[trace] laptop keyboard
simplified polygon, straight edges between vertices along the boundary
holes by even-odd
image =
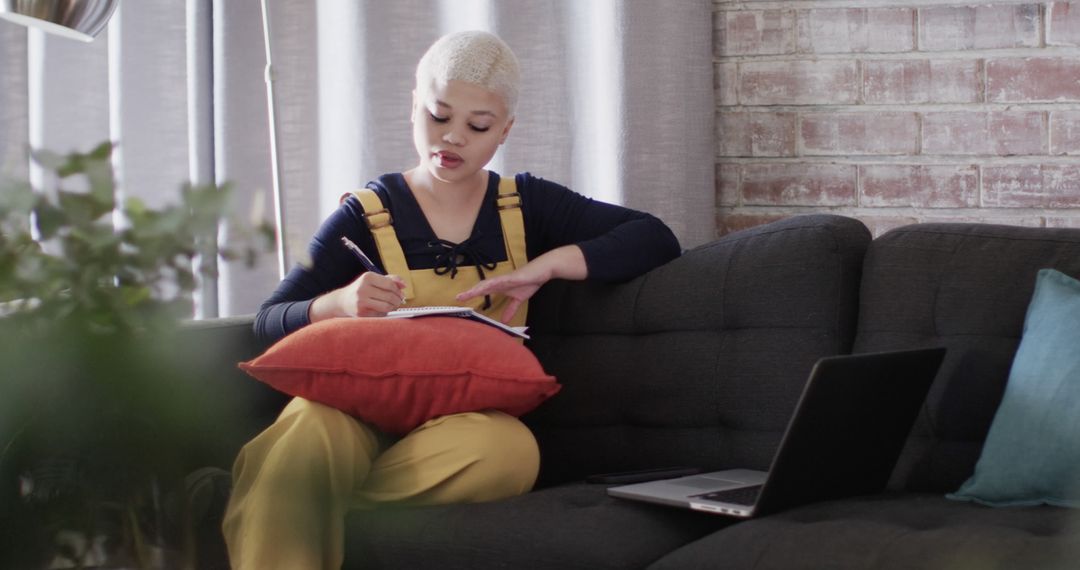
[[[762,485],[749,486],[713,492],[695,496],[699,498],[715,501],[742,505],[753,506],[756,502],[761,489]]]

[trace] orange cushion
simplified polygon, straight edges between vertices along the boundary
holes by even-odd
[[[353,318],[332,319],[309,325],[280,340],[259,357],[239,365],[248,374],[285,393],[329,405],[357,417],[387,433],[405,434],[431,418],[448,414],[493,409],[517,416],[527,413],[561,389],[555,378],[545,373],[535,356],[515,338],[490,326],[458,317],[426,317],[413,319]]]

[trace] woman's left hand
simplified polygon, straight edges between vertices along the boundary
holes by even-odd
[[[485,280],[472,288],[456,296],[457,300],[463,302],[476,297],[494,294],[504,294],[509,300],[500,319],[503,323],[509,323],[522,304],[534,295],[540,287],[548,279],[538,279],[538,276],[530,276],[526,271],[528,265],[507,275]]]
[[[508,324],[522,304],[532,297],[541,286],[552,278],[560,278],[578,280],[584,279],[587,274],[584,256],[578,246],[565,246],[548,252],[509,274],[484,280],[472,288],[457,295],[456,299],[461,302],[485,295],[502,294],[510,299],[500,320]]]

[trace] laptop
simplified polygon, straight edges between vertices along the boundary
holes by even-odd
[[[745,518],[760,516],[814,502],[879,492],[885,487],[945,354],[944,347],[882,353],[872,353],[823,358],[815,364],[768,471],[737,469],[610,487],[606,492],[614,497],[682,507],[716,514]]]

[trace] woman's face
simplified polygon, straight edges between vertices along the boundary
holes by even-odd
[[[509,117],[504,99],[494,92],[474,84],[451,79],[446,85],[433,85],[414,91],[412,117],[414,143],[420,159],[420,166],[438,180],[449,183],[467,181],[485,167],[505,140],[514,121]]]

